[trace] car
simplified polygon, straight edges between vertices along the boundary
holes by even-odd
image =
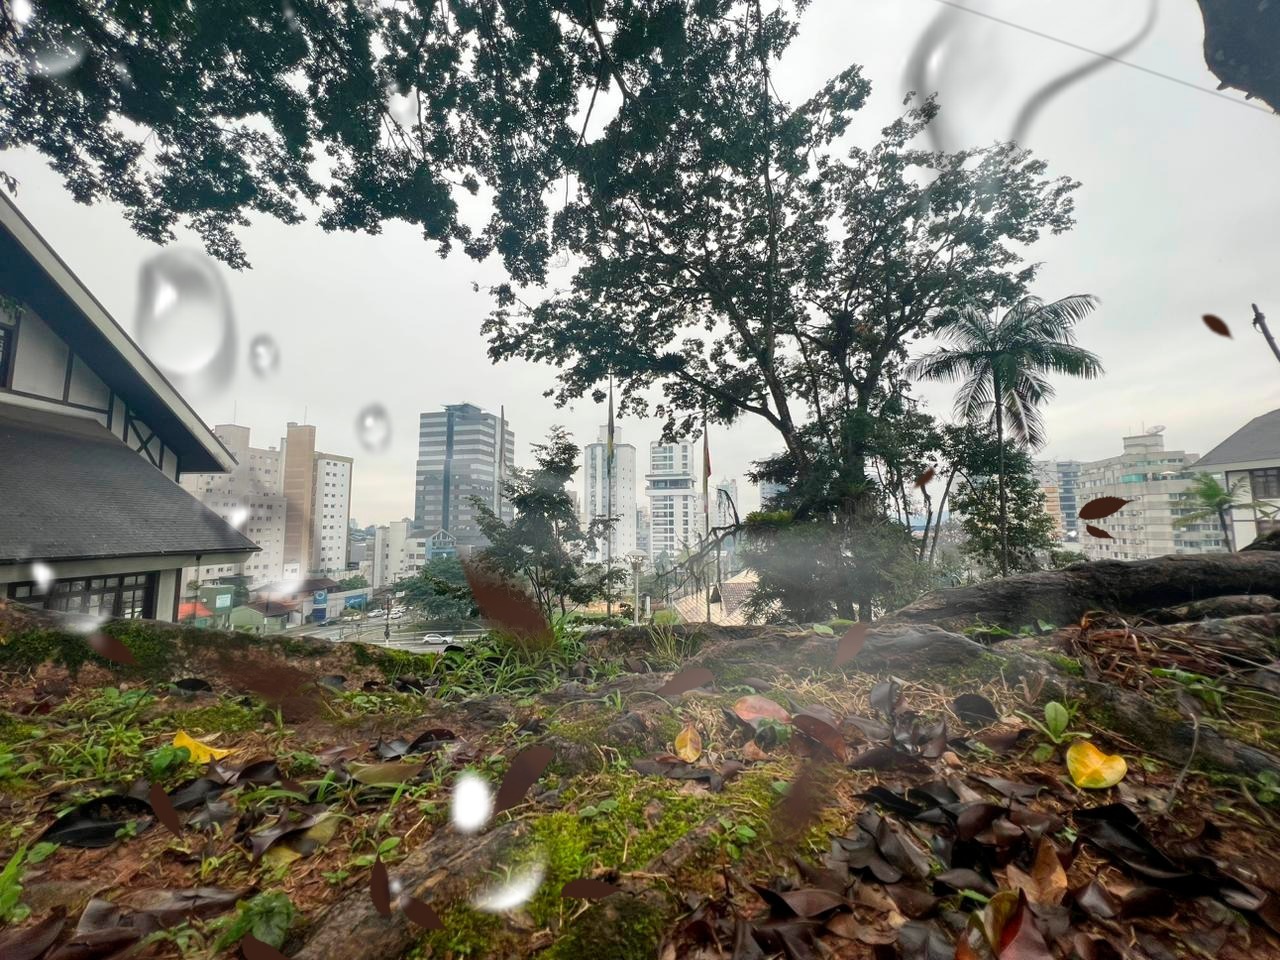
[[[390,614],[390,619],[395,620],[400,619],[403,615],[403,611],[392,611]]]
[[[422,639],[422,643],[433,644],[444,644],[449,642],[451,638],[435,633],[428,633]]]

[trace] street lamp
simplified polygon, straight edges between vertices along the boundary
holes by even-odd
[[[633,625],[639,625],[640,594],[639,589],[639,579],[644,563],[648,558],[644,552],[634,551],[628,555],[632,565],[634,594],[633,613]]]

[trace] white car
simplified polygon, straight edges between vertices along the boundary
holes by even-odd
[[[400,619],[403,615],[403,611],[393,610],[390,614],[390,619],[395,620]]]
[[[426,635],[422,638],[422,642],[428,644],[444,644],[450,642],[450,638],[436,633],[431,633]]]

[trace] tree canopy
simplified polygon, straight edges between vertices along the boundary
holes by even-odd
[[[247,264],[237,233],[257,213],[297,223],[317,204],[324,229],[378,232],[387,220],[405,220],[446,250],[456,243],[477,258],[495,251],[518,280],[541,280],[550,250],[548,185],[577,168],[583,149],[585,104],[607,100],[629,118],[665,110],[647,79],[700,23],[745,16],[745,0],[459,0],[394,3],[370,0],[91,0],[75,3],[33,0],[27,18],[11,0],[0,0],[0,150],[29,145],[46,156],[81,203],[107,198],[121,204],[136,231],[157,242],[168,241],[180,223],[198,232],[210,253],[237,267]],[[492,215],[478,227],[468,224],[458,199],[483,189]],[[791,14],[808,0],[785,4]]]

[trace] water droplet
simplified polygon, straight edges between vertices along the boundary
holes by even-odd
[[[506,883],[478,895],[473,904],[477,909],[485,912],[496,913],[514,909],[532,898],[542,881],[545,871],[544,863],[537,862],[524,867],[510,877]]]
[[[275,373],[279,369],[280,353],[278,346],[272,337],[265,334],[259,334],[250,342],[249,355],[251,368],[259,377],[265,377]]]
[[[236,357],[236,332],[229,296],[221,275],[212,260],[201,252],[184,249],[166,250],[143,263],[139,277],[140,292],[136,328],[139,343],[148,356],[182,391],[208,392],[225,388],[234,374]]]
[[[489,819],[492,813],[494,802],[490,785],[486,780],[473,773],[461,773],[455,783],[452,794],[450,809],[451,820],[455,828],[465,833],[473,833],[480,829]]]
[[[60,625],[73,632],[82,635],[94,634],[110,618],[106,615],[96,615],[84,613],[69,613],[60,621]]]
[[[282,3],[282,12],[287,28],[293,32],[298,32],[301,28],[294,6],[287,0]]]
[[[227,519],[230,524],[238,530],[242,529],[249,518],[250,514],[249,508],[242,506],[238,506],[232,510]]]
[[[84,59],[85,53],[83,44],[75,40],[55,39],[41,45],[32,54],[30,64],[32,70],[47,77],[58,77],[66,75],[80,66]]]
[[[363,408],[357,416],[356,429],[358,438],[366,450],[376,453],[384,452],[389,447],[391,438],[391,426],[389,413],[381,403],[373,403]]]
[[[15,23],[20,26],[24,26],[31,20],[33,13],[33,8],[29,0],[13,0],[10,6],[11,14]]]
[[[40,562],[32,563],[31,570],[32,576],[37,586],[42,593],[46,592],[54,579],[54,573],[51,567],[44,563]]]

